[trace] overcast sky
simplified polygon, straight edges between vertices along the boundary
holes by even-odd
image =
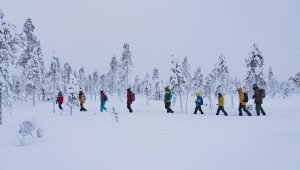
[[[200,66],[205,74],[210,72],[219,55],[222,53],[226,56],[231,74],[241,78],[246,74],[244,59],[247,57],[253,43],[257,43],[264,55],[266,67],[265,72],[269,66],[272,66],[276,77],[283,80],[300,71],[300,0],[169,0],[54,0],[0,0],[0,6],[9,21],[17,26],[20,31],[26,19],[31,17],[36,28],[36,34],[41,42],[45,58],[48,62],[53,50],[61,57],[63,62],[68,61],[77,69],[82,65],[89,71],[96,70],[107,73],[111,57],[115,55],[120,58],[122,51],[122,44],[127,41],[132,49],[134,68],[134,73],[143,76],[148,72],[152,73],[154,67],[158,68],[163,79],[167,79],[170,71],[170,59],[172,54],[181,59],[187,56],[194,72],[197,66]]]

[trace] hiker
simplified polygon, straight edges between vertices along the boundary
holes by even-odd
[[[86,99],[85,94],[81,91],[83,90],[80,90],[79,95],[80,109],[80,111],[88,111],[84,108],[83,104],[84,104]]]
[[[224,109],[224,98],[221,93],[218,93],[218,109],[216,115],[219,115],[219,112],[222,111],[226,117],[227,116],[229,115],[227,113]]]
[[[194,113],[195,114],[197,114],[198,109],[202,115],[203,114],[204,114],[201,108],[201,107],[203,104],[203,99],[199,91],[198,93],[197,91],[196,96],[196,101],[195,99],[196,107]]]
[[[244,93],[243,88],[240,88],[237,90],[239,94],[239,109],[238,107],[239,112],[239,116],[243,116],[242,111],[242,110],[247,113],[248,116],[252,116],[250,112],[247,110],[246,105],[246,104],[248,101],[247,93]]]
[[[61,90],[58,94],[58,95],[56,99],[56,103],[57,105],[58,103],[59,109],[63,110],[62,106],[63,100],[63,96]]]
[[[169,88],[168,86],[166,87],[165,88],[165,99],[164,97],[165,108],[167,109],[167,113],[174,113],[174,112],[170,107],[171,105],[172,93]]]
[[[127,91],[127,107],[130,113],[134,112],[133,111],[131,107],[132,102],[133,102],[135,97],[133,97],[133,94],[130,88],[128,88]]]
[[[264,117],[265,115],[266,117],[266,114],[263,108],[262,109],[263,99],[265,96],[265,91],[264,89],[260,89],[257,85],[258,84],[253,84],[254,95],[253,95],[252,99],[254,99],[254,102],[256,106],[255,108],[257,113],[257,116],[260,116],[260,111]]]
[[[103,112],[103,110],[107,111],[106,106],[105,108],[105,104],[108,99],[106,95],[103,91],[104,90],[101,90],[100,95],[100,100],[101,104],[100,105],[100,112]]]

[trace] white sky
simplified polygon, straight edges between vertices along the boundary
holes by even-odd
[[[197,66],[201,66],[205,74],[209,73],[217,59],[219,54],[223,53],[227,58],[231,73],[241,79],[246,73],[244,60],[248,54],[253,43],[258,43],[264,57],[266,65],[265,74],[268,67],[272,66],[275,74],[281,81],[300,71],[300,0],[294,0],[180,0],[81,0],[0,0],[0,6],[9,21],[17,26],[20,31],[27,17],[31,17],[36,28],[36,34],[41,41],[45,57],[48,61],[53,50],[65,61],[69,61],[77,70],[82,65],[89,71],[97,70],[101,72],[107,72],[111,57],[115,55],[120,58],[122,51],[122,43],[128,42],[133,53],[134,73],[143,77],[147,71],[151,73],[154,67],[158,68],[163,79],[167,79],[169,75],[170,59],[172,54],[181,59],[187,56],[194,72]]]

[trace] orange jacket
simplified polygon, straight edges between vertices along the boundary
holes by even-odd
[[[246,103],[244,101],[244,93],[242,88],[240,88],[238,89],[239,97],[239,103],[245,106],[246,106]]]

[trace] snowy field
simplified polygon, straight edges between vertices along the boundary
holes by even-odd
[[[12,114],[4,116],[4,123],[0,128],[0,170],[139,170],[198,170],[202,169],[243,170],[300,170],[300,118],[299,105],[300,97],[296,96],[285,99],[270,99],[265,102],[264,107],[268,116],[264,117],[250,116],[239,117],[235,102],[235,109],[230,109],[228,100],[226,108],[230,116],[215,116],[216,107],[212,110],[204,106],[205,115],[193,115],[194,103],[190,99],[189,114],[180,114],[177,102],[174,114],[166,114],[162,101],[149,101],[148,107],[146,101],[137,96],[137,100],[133,105],[134,114],[127,113],[126,104],[111,100],[107,103],[109,111],[114,105],[119,115],[119,122],[115,121],[111,112],[99,113],[98,103],[87,99],[86,107],[89,112],[79,112],[78,107],[70,118],[68,110],[61,115],[52,113],[52,103],[38,103],[36,107],[32,108],[31,103],[15,103],[15,109]],[[25,120],[34,120],[44,131],[44,136],[40,138],[27,137],[27,146],[16,146],[16,138],[19,123]]]

